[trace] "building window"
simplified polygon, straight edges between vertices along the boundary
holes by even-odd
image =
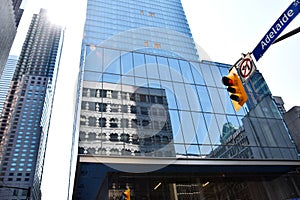
[[[118,124],[118,120],[114,118],[113,118],[111,119],[110,120],[110,127],[113,128],[117,128],[118,126],[117,122]]]
[[[144,46],[147,47],[148,47],[148,41],[144,41]]]
[[[159,43],[154,43],[154,48],[161,48],[161,44]]]
[[[155,15],[155,13],[151,12],[149,12],[149,16],[154,17]]]

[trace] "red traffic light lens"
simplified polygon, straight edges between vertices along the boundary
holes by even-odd
[[[222,81],[225,86],[232,86],[234,84],[233,80],[225,76],[223,78],[222,76]]]

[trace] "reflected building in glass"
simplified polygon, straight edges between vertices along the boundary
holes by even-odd
[[[70,195],[75,199],[117,199],[128,186],[131,190],[132,199],[167,199],[202,198],[221,199],[223,188],[227,188],[229,198],[242,198],[244,193],[248,199],[256,199],[260,195],[251,194],[258,189],[250,184],[262,181],[266,178],[278,178],[273,173],[291,170],[298,159],[296,148],[290,139],[289,133],[261,74],[255,75],[246,86],[251,101],[236,113],[227,92],[221,81],[222,77],[228,74],[231,65],[208,61],[200,61],[180,0],[136,1],[117,0],[109,2],[102,0],[88,0],[82,51],[74,128],[74,148],[73,161],[78,163],[70,179]],[[226,176],[237,178],[238,184],[226,185]],[[247,174],[247,179],[251,182],[245,182],[245,176],[239,177],[234,171]],[[262,197],[267,197],[270,190],[266,188]],[[242,191],[242,185],[247,185],[247,194]],[[268,165],[271,167],[261,170],[260,165]],[[291,184],[291,190],[297,191],[296,185]],[[217,194],[213,192],[217,187],[221,191]],[[276,163],[284,167],[275,168]],[[264,163],[264,161],[270,161],[273,165]],[[73,185],[73,174],[76,178]],[[236,159],[240,163],[236,167]],[[264,171],[264,177],[259,173]],[[288,194],[285,198],[292,198]],[[250,180],[249,175],[255,178]]]
[[[122,90],[119,84],[107,83],[103,83],[103,88],[93,82],[84,82],[82,101],[80,124],[79,149],[80,154],[114,156],[126,155],[129,156],[153,156],[168,157],[175,156],[174,146],[169,144],[173,138],[172,130],[170,126],[170,118],[168,114],[168,108],[164,90],[153,88],[136,87],[128,85],[122,85]]]

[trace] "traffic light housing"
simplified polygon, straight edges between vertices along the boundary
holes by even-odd
[[[227,90],[229,93],[233,104],[236,111],[237,112],[243,105],[248,99],[245,89],[242,82],[237,74],[232,70],[231,70],[227,76],[222,77],[222,81],[225,86],[227,86]]]
[[[130,189],[125,190],[122,194],[123,199],[122,197],[122,199],[126,200],[130,200]]]

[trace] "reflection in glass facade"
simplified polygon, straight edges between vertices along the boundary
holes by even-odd
[[[112,155],[121,156],[119,155],[136,156],[165,156],[170,157],[175,155],[174,146],[169,144],[173,138],[168,111],[165,94],[164,90],[149,88],[135,87],[123,84],[121,89],[119,84],[103,83],[103,87],[92,82],[84,82],[83,93],[83,98],[81,110],[79,144],[79,154],[99,155],[103,155],[107,156]]]
[[[88,0],[87,12],[82,50],[82,56],[81,71],[78,90],[77,115],[74,126],[75,134],[79,137],[78,149],[79,159],[73,199],[95,199],[97,194],[101,194],[102,188],[107,196],[96,197],[100,199],[108,199],[112,189],[120,188],[121,184],[105,183],[105,171],[100,176],[98,167],[93,168],[82,160],[91,158],[100,163],[107,158],[114,158],[119,159],[130,158],[134,161],[143,158],[151,158],[167,160],[185,159],[190,160],[204,159],[215,160],[225,159],[262,160],[298,160],[296,149],[290,138],[284,122],[260,73],[247,83],[246,87],[251,101],[236,113],[227,91],[221,82],[221,77],[227,75],[230,65],[208,61],[200,61],[181,4],[180,0],[136,1],[116,0],[118,1]],[[136,168],[123,168],[115,167],[118,171],[133,172]],[[183,182],[181,187],[191,187],[191,183]],[[128,181],[122,188],[131,187]],[[174,181],[172,187],[175,191],[177,186]],[[171,199],[168,197],[159,197],[159,199]]]
[[[249,82],[247,87],[251,102],[238,112],[235,112],[227,92],[221,83],[221,77],[227,73],[230,66],[218,63],[205,61],[199,62],[193,62],[183,59],[143,53],[131,52],[87,45],[84,65],[82,99],[81,103],[80,136],[80,153],[85,154],[110,155],[117,155],[146,156],[148,151],[141,153],[142,148],[149,149],[148,145],[154,147],[157,141],[167,143],[175,148],[175,152],[164,154],[159,153],[161,147],[157,147],[152,151],[158,151],[150,156],[165,157],[171,156],[182,157],[267,159],[297,159],[295,148],[289,139],[289,135],[269,91],[259,90],[254,87],[266,86],[266,82]],[[102,146],[92,147],[88,144],[98,140],[109,146],[116,146],[109,150]],[[167,131],[165,139],[157,135],[160,131]],[[125,148],[118,147],[112,141],[117,142]],[[134,148],[134,143],[140,145],[140,149]],[[121,143],[129,144],[126,148]],[[154,108],[157,104],[160,108]],[[127,153],[121,152],[127,149]],[[257,90],[263,92],[258,94]],[[131,130],[136,128],[136,132]]]

